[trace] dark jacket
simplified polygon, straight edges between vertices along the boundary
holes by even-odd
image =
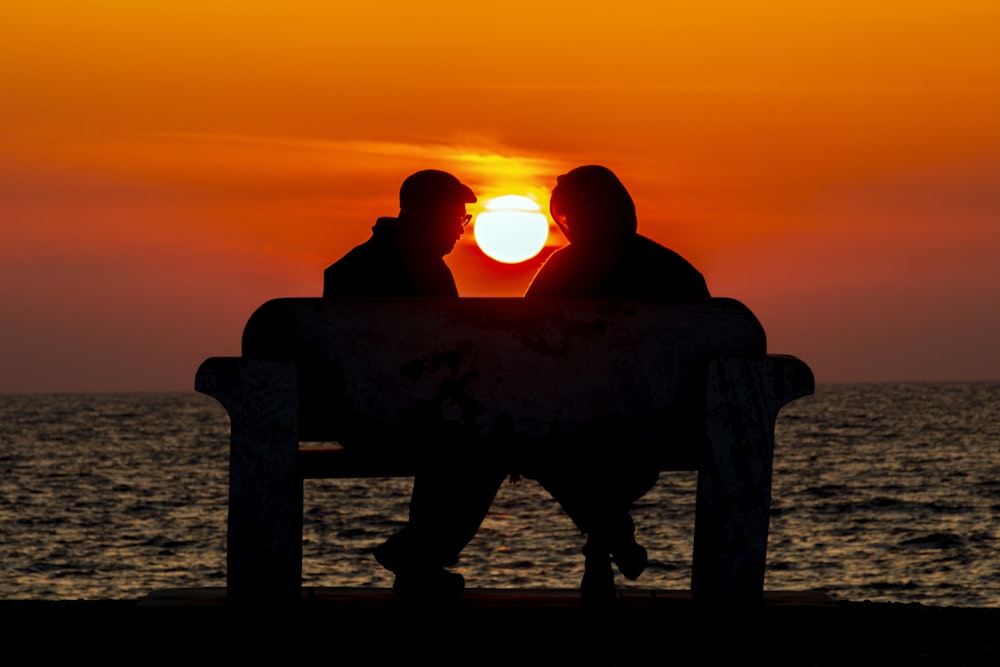
[[[458,297],[458,290],[452,274],[443,258],[420,252],[404,236],[397,218],[383,217],[378,219],[372,229],[372,237],[354,248],[325,270],[323,297]]]
[[[648,298],[675,301],[688,301],[710,297],[704,277],[697,269],[677,253],[639,234],[634,234],[625,244],[622,252],[611,258],[593,258],[578,247],[570,244],[554,252],[539,269],[527,290],[526,296]]]

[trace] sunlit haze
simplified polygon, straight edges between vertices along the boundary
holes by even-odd
[[[253,309],[271,297],[320,295],[323,268],[369,236],[376,217],[397,214],[399,183],[418,168],[445,168],[475,189],[480,205],[513,193],[537,202],[544,216],[556,176],[582,164],[605,164],[618,174],[636,199],[640,232],[680,252],[702,271],[713,294],[741,299],[761,319],[771,352],[797,355],[811,365],[819,382],[1000,379],[1000,224],[1000,4],[996,0],[821,2],[578,3],[512,0],[501,5],[461,3],[181,0],[166,2],[37,0],[7,4],[0,22],[0,391],[192,390],[195,370],[205,357],[239,354],[242,329]],[[520,296],[540,263],[566,240],[552,227],[541,253],[522,263],[497,262],[479,249],[472,226],[447,258],[462,296]]]

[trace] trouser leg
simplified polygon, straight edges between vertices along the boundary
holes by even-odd
[[[588,535],[595,532],[622,531],[627,525],[628,533],[632,533],[632,521],[629,515],[632,505],[653,487],[658,477],[657,470],[611,466],[601,469],[588,465],[566,465],[542,468],[531,474],[560,505],[581,532]]]
[[[560,504],[587,539],[583,552],[586,558],[586,573],[583,587],[596,597],[605,597],[613,587],[610,565],[612,559],[625,577],[633,580],[639,577],[647,565],[647,552],[634,540],[635,526],[630,514],[632,504],[652,488],[659,474],[651,467],[618,466],[617,470],[609,469],[597,471],[592,467],[578,467],[562,466],[557,469],[543,469],[534,477]]]
[[[382,565],[395,572],[408,568],[433,568],[448,567],[457,564],[461,552],[475,536],[490,508],[499,488],[507,476],[506,471],[485,465],[478,465],[447,470],[443,468],[420,472],[414,479],[408,524],[390,538],[376,550],[376,557]]]

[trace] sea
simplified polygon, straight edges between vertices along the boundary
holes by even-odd
[[[894,602],[957,607],[1000,607],[1000,382],[951,382],[947,383],[819,383],[814,394],[786,405],[778,414],[765,589],[822,591],[837,600]],[[157,590],[225,586],[229,419],[215,399],[195,392],[160,393],[0,394],[0,600],[137,599]],[[583,572],[582,538],[554,501],[532,480],[504,484],[484,524],[456,567],[471,588],[577,588]],[[375,562],[371,550],[406,521],[411,478],[306,481],[305,489],[303,585],[313,587],[391,587],[392,577]],[[650,565],[638,581],[617,580],[621,588],[689,590],[696,473],[666,473],[634,509],[638,540],[649,549]]]

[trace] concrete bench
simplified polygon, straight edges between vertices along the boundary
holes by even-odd
[[[755,601],[763,594],[775,421],[780,407],[815,390],[811,369],[795,357],[767,353],[764,330],[750,310],[734,299],[716,298],[690,305],[611,299],[469,298],[453,299],[348,299],[286,298],[266,302],[252,315],[243,332],[241,357],[209,357],[198,369],[194,388],[219,400],[231,418],[227,575],[228,598],[294,599],[301,595],[303,479],[317,478],[410,476],[433,444],[444,439],[471,447],[488,447],[516,465],[518,457],[544,451],[556,440],[611,437],[655,450],[662,471],[698,470],[691,592],[699,600]],[[302,443],[329,443],[330,447],[301,447]]]

